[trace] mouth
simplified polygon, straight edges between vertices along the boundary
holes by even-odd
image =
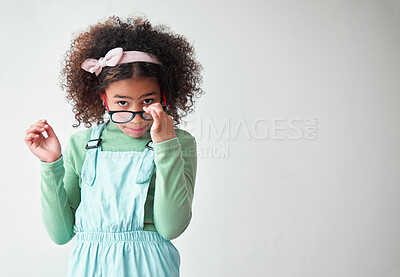
[[[128,131],[134,134],[138,134],[143,132],[146,128],[146,126],[142,127],[144,128],[133,128],[125,127]]]

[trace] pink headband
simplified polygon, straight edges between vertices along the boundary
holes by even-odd
[[[161,64],[155,57],[150,54],[145,52],[135,51],[123,51],[124,48],[118,47],[111,50],[103,57],[97,60],[91,58],[87,59],[82,63],[81,68],[91,73],[95,73],[97,77],[102,70],[103,67],[110,66],[115,66],[119,64],[135,62],[147,62],[157,64]]]

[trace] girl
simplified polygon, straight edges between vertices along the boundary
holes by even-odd
[[[89,128],[71,135],[68,147],[62,151],[59,141],[50,124],[45,120],[38,121],[27,130],[25,141],[32,153],[40,159],[42,217],[49,236],[58,244],[65,244],[76,235],[76,241],[69,260],[68,276],[179,276],[180,254],[170,241],[182,234],[190,222],[197,162],[195,138],[186,131],[175,128],[181,117],[191,111],[194,102],[203,92],[201,88],[200,64],[195,60],[193,48],[184,37],[174,34],[163,25],[152,27],[148,21],[141,18],[122,20],[114,16],[93,26],[75,38],[65,56],[65,66],[62,71],[62,87],[67,93],[67,99],[72,101],[77,127],[82,123]]]

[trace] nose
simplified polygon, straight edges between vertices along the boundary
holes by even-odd
[[[140,123],[144,120],[143,119],[140,114],[135,114],[134,118],[130,121],[133,123]]]

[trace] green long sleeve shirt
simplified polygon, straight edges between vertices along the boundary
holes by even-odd
[[[175,129],[176,137],[166,141],[152,144],[155,154],[155,165],[145,204],[144,223],[144,230],[151,231],[156,231],[168,241],[177,237],[188,227],[192,214],[192,205],[197,165],[196,140],[191,134],[183,130]],[[90,138],[91,128],[71,134],[69,143],[58,160],[51,163],[40,162],[41,182],[41,196],[42,218],[46,229],[51,239],[58,244],[64,244],[68,242],[74,237],[76,228],[74,224],[75,220],[75,212],[80,204],[81,194],[81,171],[87,151],[85,147]],[[111,121],[106,124],[102,134],[102,151],[143,151],[147,142],[151,139],[149,131],[140,138],[133,138],[126,135]]]

